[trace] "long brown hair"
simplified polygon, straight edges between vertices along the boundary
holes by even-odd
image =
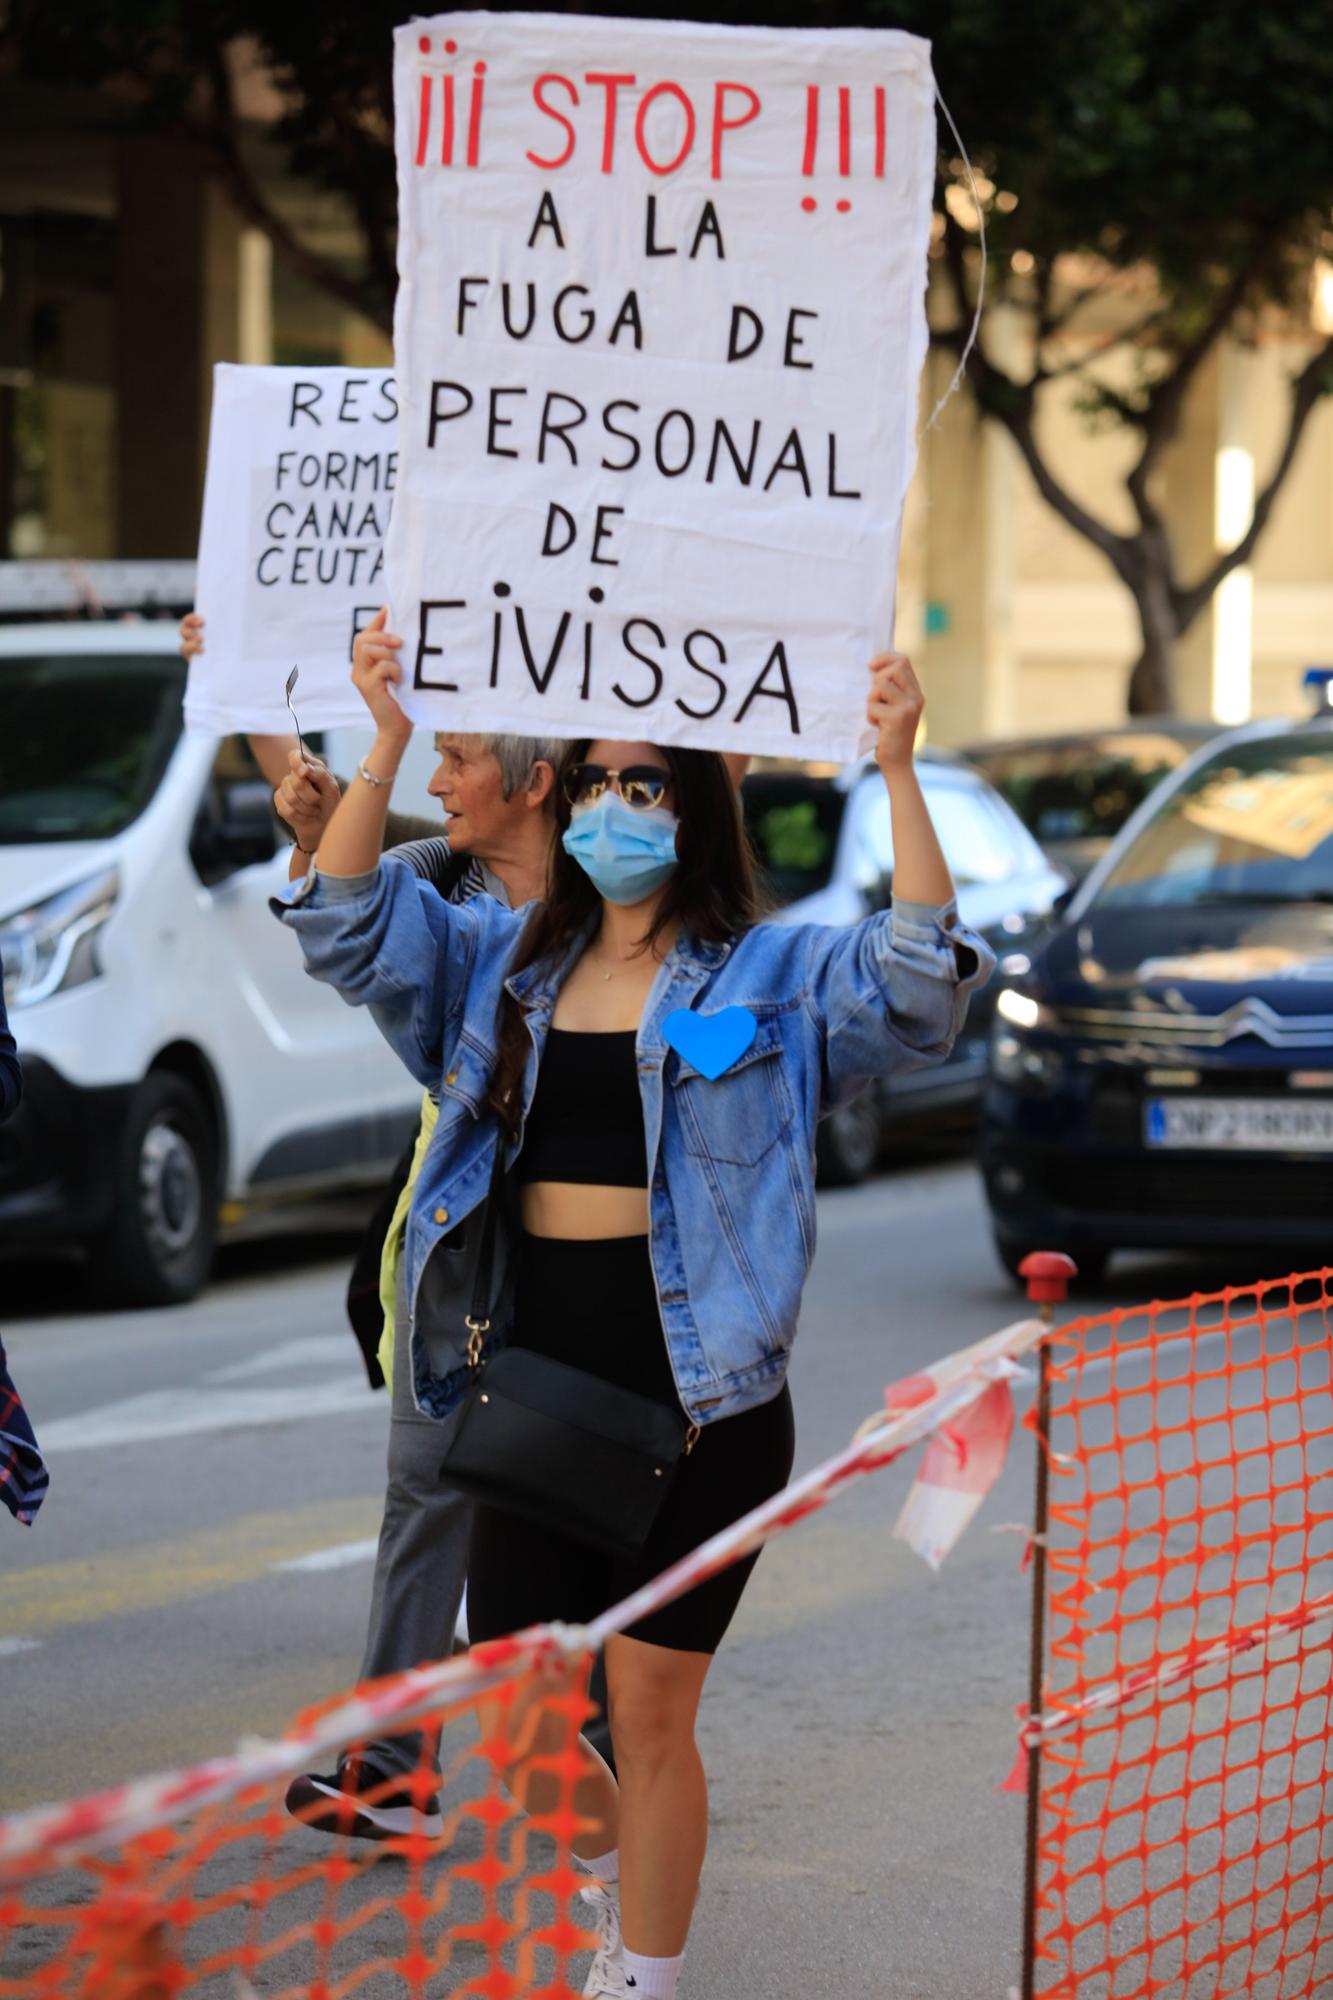
[[[736,788],[720,753],[665,746],[657,750],[670,772],[679,827],[677,839],[678,864],[667,882],[644,942],[650,948],[673,921],[698,940],[719,943],[740,933],[755,920],[758,905],[751,861]],[[563,848],[561,837],[571,822],[571,808],[565,792],[566,773],[588,756],[589,739],[569,743],[555,773],[555,836],[552,844],[547,899],[530,916],[513,971],[560,960],[596,915],[602,899],[586,872]],[[507,990],[501,999],[496,1061],[488,1094],[489,1103],[511,1134],[515,1130],[529,1039],[522,1010]]]

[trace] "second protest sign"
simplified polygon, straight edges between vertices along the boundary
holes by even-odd
[[[237,729],[286,734],[292,726],[283,691],[292,666],[300,667],[300,716],[311,729],[365,723],[365,709],[349,678],[354,637],[384,602],[384,540],[393,503],[397,463],[397,405],[393,377],[386,369],[327,367],[305,369],[220,364],[216,366],[195,604],[205,620],[203,652],[192,661],[184,705],[188,730],[219,735]]]

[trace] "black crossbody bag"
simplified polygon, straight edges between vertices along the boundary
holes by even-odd
[[[638,1558],[684,1457],[693,1447],[699,1431],[666,1405],[522,1346],[508,1345],[486,1354],[498,1209],[504,1194],[501,1155],[497,1153],[475,1274],[467,1353],[472,1382],[444,1456],[439,1478],[483,1505],[509,1513],[628,1561]]]

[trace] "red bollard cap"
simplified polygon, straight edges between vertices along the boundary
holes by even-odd
[[[1077,1275],[1077,1265],[1067,1254],[1055,1252],[1035,1251],[1026,1256],[1019,1266],[1019,1274],[1026,1282],[1028,1297],[1033,1304],[1062,1303],[1066,1300],[1070,1283]]]

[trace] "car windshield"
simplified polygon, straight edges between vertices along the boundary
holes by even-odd
[[[0,660],[5,726],[0,735],[0,843],[9,845],[105,838],[117,834],[142,812],[157,788],[181,730],[185,665],[172,656],[44,654]]]
[[[759,774],[746,779],[742,792],[745,820],[765,897],[779,908],[823,889],[830,881],[847,797],[828,780],[794,773]]]
[[[963,889],[997,884],[1044,864],[1040,852],[982,779],[970,773],[923,762],[917,765],[931,817],[956,887]],[[883,888],[893,868],[892,819],[887,789],[876,776],[861,781],[853,795],[851,836],[848,842],[850,874],[855,886],[868,892]]]
[[[924,785],[931,817],[957,888],[999,883],[1016,874],[1042,865],[1042,855],[1028,849],[1024,834],[976,779]]]
[[[1164,804],[1115,866],[1095,897],[1092,908],[1220,902],[1333,901],[1333,734],[1308,733],[1236,744],[1206,763]]]
[[[1192,747],[1165,733],[1108,733],[1089,742],[976,752],[982,768],[1040,843],[1111,838],[1164,775],[1177,768]]]

